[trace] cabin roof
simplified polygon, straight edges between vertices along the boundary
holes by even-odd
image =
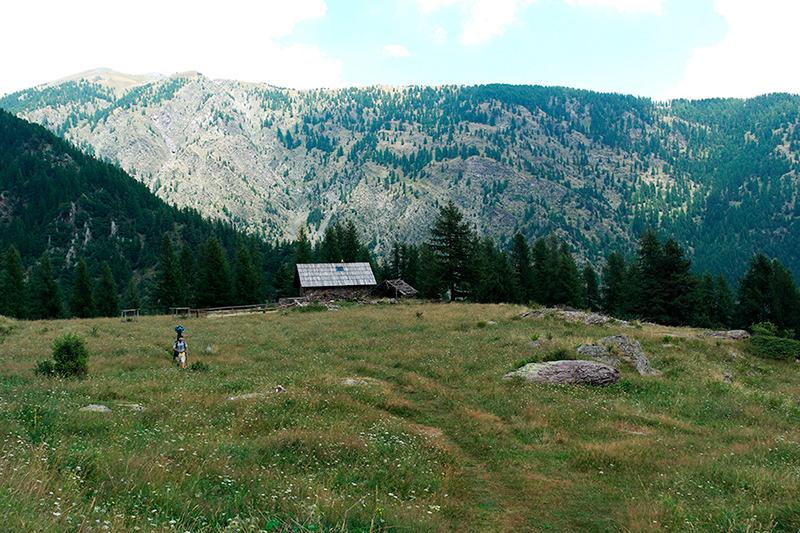
[[[297,279],[301,288],[348,287],[375,286],[376,282],[371,266],[368,262],[360,262],[356,263],[328,263],[296,264]]]

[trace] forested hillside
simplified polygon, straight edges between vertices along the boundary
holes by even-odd
[[[313,241],[336,219],[352,219],[378,253],[385,254],[395,240],[421,243],[439,207],[452,199],[479,233],[503,239],[517,231],[530,239],[554,233],[568,242],[581,258],[595,260],[615,249],[630,251],[647,224],[674,235],[688,250],[699,270],[723,271],[732,281],[744,271],[740,256],[762,251],[779,259],[800,275],[798,182],[800,96],[777,94],[746,100],[725,99],[659,104],[647,99],[562,88],[532,86],[420,87],[296,91],[263,85],[213,80],[190,72],[113,91],[100,76],[15,93],[0,100],[0,107],[42,124],[91,153],[116,162],[164,199],[272,238],[294,238],[299,227],[308,223]]]
[[[177,274],[188,278],[185,283],[202,281],[201,270],[194,271],[194,262],[200,263],[209,241],[217,242],[226,255],[234,257],[238,248],[243,247],[263,261],[277,260],[282,250],[237,232],[225,223],[207,221],[194,211],[170,206],[116,166],[88,156],[41,127],[0,111],[0,248],[3,252],[2,265],[8,270],[29,271],[32,285],[52,279],[61,282],[62,295],[67,301],[77,279],[84,274],[75,266],[85,264],[89,278],[102,278],[105,264],[111,272],[111,290],[104,291],[97,300],[115,298],[127,287],[145,297],[156,280],[155,271],[164,254],[165,244],[175,255],[175,267],[174,286],[179,287]],[[186,297],[162,302],[158,294],[149,303],[156,305],[186,305]],[[269,287],[261,283],[252,298],[256,301],[266,296]],[[39,275],[44,263],[49,274],[43,281]],[[24,298],[17,293],[12,299],[17,303]],[[259,263],[258,272],[269,270]]]

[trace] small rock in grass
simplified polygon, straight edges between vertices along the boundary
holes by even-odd
[[[113,411],[108,407],[101,404],[90,404],[86,406],[81,408],[80,407],[80,411],[91,412],[106,413],[110,413]]]
[[[118,404],[122,407],[126,407],[131,410],[134,411],[140,412],[145,410],[144,406],[140,404],[136,403],[120,403],[122,404]]]
[[[731,384],[733,381],[733,377],[731,373],[729,372],[724,372],[723,375],[723,382],[727,384]]]
[[[250,399],[265,397],[265,393],[252,392],[254,393],[248,393],[229,397],[228,400],[230,401],[234,401]]]

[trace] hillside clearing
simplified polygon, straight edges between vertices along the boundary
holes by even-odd
[[[745,355],[741,342],[699,337],[699,331],[656,326],[630,327],[568,323],[556,316],[518,320],[523,308],[507,305],[411,304],[387,306],[350,306],[334,312],[301,312],[186,320],[189,360],[207,363],[208,372],[180,371],[171,364],[172,318],[147,316],[129,324],[110,319],[0,323],[0,510],[9,529],[24,531],[160,530],[193,531],[325,530],[468,531],[649,531],[653,530],[796,531],[800,526],[800,368],[793,363],[757,360]],[[604,388],[550,387],[500,379],[521,363],[561,351],[574,356],[577,347],[619,332],[638,340],[662,376],[643,377],[625,365],[619,383]],[[52,340],[67,331],[83,335],[91,353],[89,377],[81,382],[34,376],[35,361],[49,357]],[[106,405],[111,413],[80,411],[90,404]]]

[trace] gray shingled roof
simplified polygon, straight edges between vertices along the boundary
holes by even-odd
[[[301,288],[375,286],[376,281],[370,265],[367,261],[358,263],[328,263],[306,264],[296,264],[296,270]]]

